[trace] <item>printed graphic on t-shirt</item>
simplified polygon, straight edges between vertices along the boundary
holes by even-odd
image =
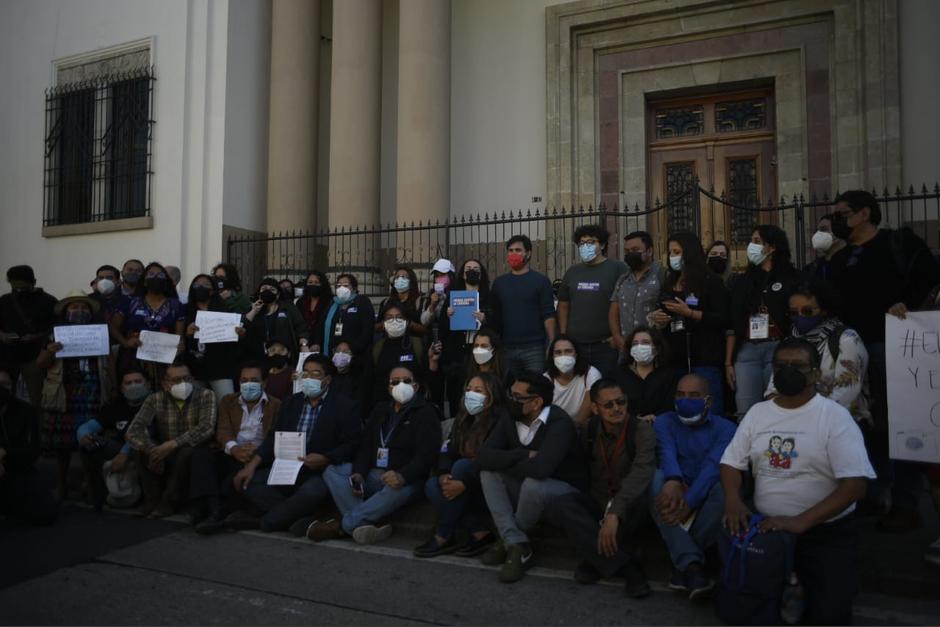
[[[795,445],[795,437],[786,437],[776,434],[770,436],[768,447],[764,454],[769,460],[769,466],[776,469],[789,470],[792,468],[793,460],[798,457]]]
[[[577,291],[600,291],[601,287],[599,282],[589,282],[583,281],[577,283]]]

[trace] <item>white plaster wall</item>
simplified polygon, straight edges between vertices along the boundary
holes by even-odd
[[[532,196],[546,197],[546,131],[545,6],[561,4],[555,0],[452,0],[451,148],[451,215],[499,210],[532,208]]]
[[[937,35],[937,30],[940,25],[940,3],[936,0],[901,0],[899,4],[901,117],[902,184],[918,187],[925,183],[930,187],[940,180],[940,118],[937,114],[937,107],[940,102],[940,73],[937,69],[937,61],[940,57],[940,39]]]

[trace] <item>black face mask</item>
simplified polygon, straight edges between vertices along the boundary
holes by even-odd
[[[304,288],[305,295],[312,298],[321,296],[323,292],[323,285],[306,285]]]
[[[642,253],[636,252],[629,252],[625,254],[624,259],[625,263],[629,266],[631,270],[636,271],[640,270],[644,266],[644,261],[642,257]]]
[[[781,394],[785,396],[795,396],[799,394],[806,388],[808,383],[806,375],[793,365],[774,366],[774,385]]]
[[[848,240],[852,230],[848,225],[845,217],[835,213],[831,219],[831,231],[834,237],[844,240]]]
[[[274,355],[267,358],[267,362],[270,368],[279,370],[287,365],[288,357],[284,355]]]
[[[525,416],[524,412],[523,407],[525,403],[518,401],[510,400],[508,403],[508,409],[510,414],[514,420],[519,421],[523,420]]]
[[[269,290],[264,290],[259,293],[259,298],[262,302],[266,304],[270,304],[276,301],[278,297],[278,294]]]
[[[210,300],[211,296],[211,288],[206,287],[201,285],[197,285],[192,288],[193,301],[198,302],[206,302]]]
[[[286,288],[282,287],[280,290],[280,298],[283,300],[293,300],[293,288]]]
[[[479,285],[481,278],[481,272],[477,270],[468,270],[465,274],[465,280],[466,284],[471,285]]]
[[[145,280],[145,285],[149,293],[154,293],[163,294],[166,292],[167,284],[167,279],[159,277],[150,277]]]
[[[230,289],[228,281],[225,279],[220,277],[216,277],[216,286],[219,291],[227,289]]]
[[[124,272],[123,278],[124,282],[130,285],[137,285],[140,279],[140,273],[134,271]]]
[[[708,257],[707,262],[708,267],[715,273],[720,275],[724,273],[727,268],[728,264],[728,259],[718,256],[711,256],[713,257]]]

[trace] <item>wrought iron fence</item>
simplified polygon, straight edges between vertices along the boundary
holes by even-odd
[[[677,225],[670,218],[672,209],[693,207],[691,216],[683,226],[699,233],[705,247],[717,240],[727,241],[732,267],[741,270],[746,264],[746,241],[741,240],[739,223],[774,223],[782,227],[790,237],[795,263],[801,267],[815,258],[810,241],[820,218],[832,212],[834,201],[829,198],[806,199],[800,194],[761,207],[737,204],[724,195],[702,188],[696,180],[685,192],[673,196],[668,202],[646,207],[588,207],[501,212],[457,217],[441,222],[345,228],[316,232],[280,232],[262,236],[233,236],[227,240],[227,261],[237,267],[247,289],[253,289],[264,276],[301,280],[310,269],[320,269],[333,279],[342,271],[356,274],[363,294],[378,299],[389,293],[389,279],[400,264],[413,268],[423,282],[428,279],[433,262],[444,256],[458,265],[468,259],[479,259],[492,277],[508,271],[505,260],[505,243],[512,235],[525,234],[533,241],[532,266],[553,279],[561,278],[568,267],[577,262],[577,248],[572,238],[576,228],[584,224],[601,223],[611,232],[608,257],[622,258],[623,237],[636,230],[647,231],[653,236],[655,252],[664,262],[667,256],[668,229]],[[912,228],[936,253],[940,253],[940,184],[931,188],[873,192],[880,204],[884,226]]]

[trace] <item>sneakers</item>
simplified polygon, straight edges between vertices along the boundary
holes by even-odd
[[[491,566],[497,566],[504,563],[507,557],[507,551],[504,544],[501,540],[496,542],[482,554],[481,561],[484,565]]]
[[[487,551],[496,541],[493,533],[488,533],[483,538],[475,539],[471,536],[466,542],[457,548],[455,555],[459,557],[475,557]]]
[[[296,537],[304,537],[311,526],[319,522],[315,516],[308,516],[299,519],[290,525],[289,532]]]
[[[784,589],[781,599],[780,611],[780,615],[783,622],[788,625],[799,625],[805,611],[804,592],[804,587],[798,582],[791,581]]]
[[[670,579],[668,585],[669,589],[674,591],[685,592],[689,592],[688,581],[685,573],[673,567]]]
[[[431,558],[455,552],[458,547],[455,539],[452,537],[440,544],[435,536],[430,539],[430,540],[414,549],[413,554],[419,558]]]
[[[579,583],[585,585],[595,584],[600,578],[600,574],[592,564],[586,560],[580,562],[573,573],[574,580]]]
[[[930,545],[925,551],[923,555],[925,561],[935,565],[940,566],[940,538]]]
[[[512,583],[518,581],[523,577],[526,570],[532,566],[533,551],[525,545],[514,544],[507,547],[507,556],[499,574],[499,580],[504,583]]]
[[[714,583],[706,574],[701,564],[697,563],[692,563],[686,570],[684,574],[689,592],[689,599],[693,600],[707,596],[714,589]]]
[[[393,530],[392,526],[388,524],[377,526],[369,524],[360,526],[354,529],[352,533],[352,537],[355,542],[362,545],[366,545],[384,541],[391,537]]]
[[[332,518],[322,522],[313,521],[308,527],[305,534],[308,539],[314,542],[319,542],[332,539],[338,539],[343,537],[344,533],[339,520]]]
[[[896,533],[909,531],[920,528],[922,525],[921,517],[918,511],[904,508],[893,508],[890,512],[881,518],[878,523],[879,528],[885,532]]]
[[[648,581],[639,563],[635,560],[631,560],[621,569],[620,573],[624,580],[624,594],[629,597],[634,598],[643,598],[649,596],[651,591]]]

